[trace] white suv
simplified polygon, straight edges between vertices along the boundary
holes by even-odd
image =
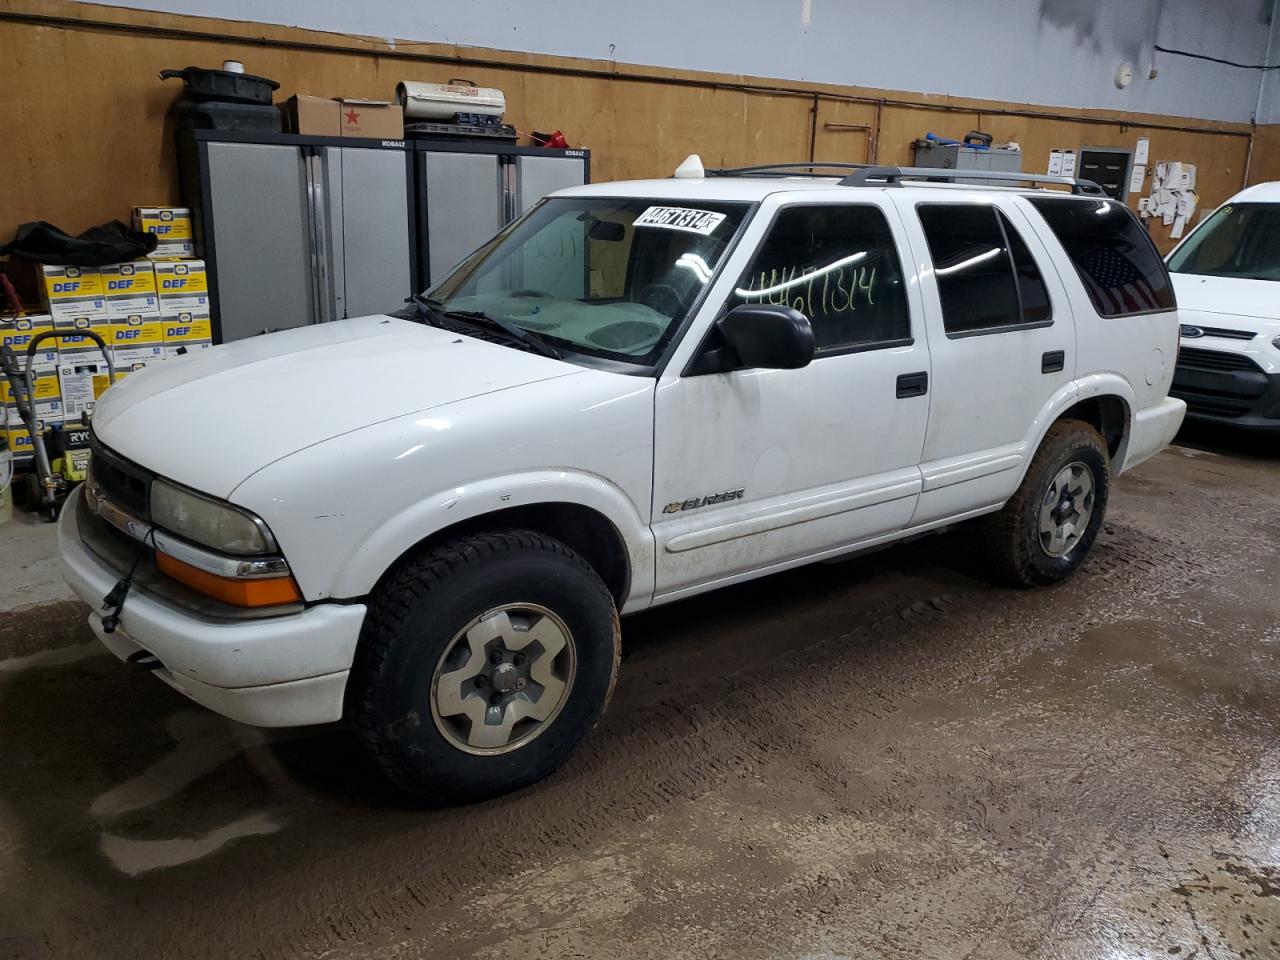
[[[994,570],[1015,584],[1049,584],[1080,566],[1103,520],[1111,478],[1163,449],[1178,429],[1186,407],[1168,396],[1179,325],[1166,268],[1135,217],[1091,184],[1041,177],[1057,190],[912,182],[940,172],[868,168],[840,178],[755,169],[706,176],[694,157],[670,180],[599,184],[557,192],[481,248],[404,312],[342,321],[232,343],[138,373],[108,391],[94,415],[91,478],[62,511],[60,537],[67,576],[106,646],[206,706],[249,724],[284,726],[349,719],[383,770],[405,791],[434,802],[480,797],[532,783],[561,764],[600,716],[617,678],[622,615],[812,561],[843,555],[978,517]]]
[[[1170,393],[1187,401],[1189,419],[1280,434],[1280,300],[1276,299],[1280,275],[1280,182],[1253,185],[1230,199],[1197,226],[1170,255],[1167,261],[1181,308],[1181,348]]]

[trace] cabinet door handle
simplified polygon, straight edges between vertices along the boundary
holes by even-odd
[[[1065,367],[1065,350],[1057,350],[1043,353],[1041,370],[1043,374],[1059,372],[1063,371]]]
[[[927,393],[928,385],[928,374],[926,370],[917,372],[899,375],[896,382],[896,397],[900,399],[922,396]]]

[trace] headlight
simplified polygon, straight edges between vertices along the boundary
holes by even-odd
[[[263,523],[251,514],[225,503],[201,496],[157,478],[151,483],[150,504],[151,519],[158,527],[194,542],[224,553],[247,556],[275,552],[276,544]]]
[[[1280,336],[1278,336],[1272,340],[1272,345],[1278,350],[1280,350]]]

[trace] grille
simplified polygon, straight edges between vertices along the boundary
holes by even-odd
[[[1251,405],[1249,402],[1225,398],[1200,395],[1184,391],[1171,391],[1171,394],[1182,399],[1187,403],[1188,411],[1193,414],[1202,414],[1230,418],[1240,417],[1247,413]]]
[[[150,483],[153,477],[151,473],[121,457],[99,443],[96,438],[91,441],[91,468],[95,482],[108,500],[137,517],[145,519],[149,516],[148,500]]]
[[[1218,372],[1243,371],[1254,373],[1263,373],[1260,367],[1250,358],[1240,354],[1183,346],[1178,357],[1177,367],[1186,369]]]
[[[1201,330],[1204,336],[1208,336],[1220,338],[1247,341],[1253,339],[1257,333],[1247,331],[1195,325]]]

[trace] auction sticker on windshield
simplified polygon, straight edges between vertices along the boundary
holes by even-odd
[[[689,208],[660,206],[650,206],[634,222],[634,226],[658,227],[695,233],[706,236],[710,235],[725,218],[726,214]]]

